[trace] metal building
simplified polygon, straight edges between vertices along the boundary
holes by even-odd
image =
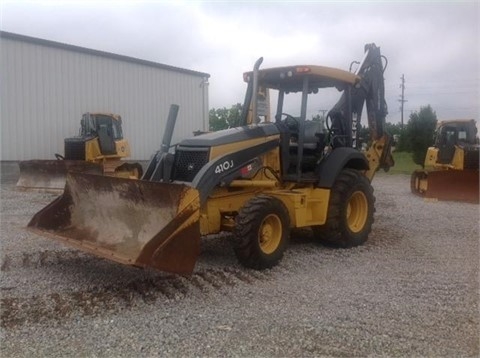
[[[180,106],[172,144],[196,131],[208,129],[208,82],[209,74],[100,51],[6,32],[0,32],[0,80],[1,160],[54,159],[54,153],[63,153],[64,139],[78,134],[82,114],[88,112],[108,112],[122,115],[124,136],[129,140],[132,151],[132,160],[147,160],[160,146],[164,128],[170,105],[174,103]]]

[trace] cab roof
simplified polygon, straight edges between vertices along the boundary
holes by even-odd
[[[93,116],[101,116],[110,117],[118,121],[119,120],[121,120],[121,116],[120,115],[106,112],[90,112],[87,114],[89,114]]]
[[[475,123],[475,120],[473,119],[451,119],[447,120],[442,120],[437,122],[437,127],[440,127],[448,125],[462,125]]]
[[[303,85],[303,79],[308,76],[309,78],[309,90],[321,88],[336,87],[340,89],[348,85],[355,85],[361,80],[360,76],[350,72],[336,68],[313,65],[297,65],[291,66],[279,67],[259,70],[259,84],[268,88],[277,89],[282,89],[286,91],[295,92],[302,91]],[[253,75],[252,71],[244,73],[244,79],[247,83]]]

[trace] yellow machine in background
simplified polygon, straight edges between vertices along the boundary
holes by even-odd
[[[479,203],[479,145],[475,120],[470,120],[451,120],[439,122],[437,126],[434,146],[428,148],[423,170],[416,170],[411,177],[411,191],[420,196],[431,199],[461,201]]]
[[[253,71],[245,73],[244,78],[248,83],[239,127],[199,135],[180,141],[172,153],[170,146],[178,106],[172,105],[160,150],[152,158],[141,180],[126,179],[80,173],[68,173],[65,193],[34,216],[28,225],[30,230],[102,257],[128,265],[154,268],[175,273],[191,273],[200,251],[201,236],[227,231],[231,233],[233,249],[240,263],[248,268],[261,269],[273,267],[279,263],[288,244],[291,228],[311,227],[318,241],[345,248],[360,245],[367,240],[374,220],[374,199],[371,181],[378,168],[388,170],[393,164],[390,148],[391,138],[384,130],[387,111],[384,93],[384,62],[378,46],[367,44],[363,60],[355,73],[329,67],[306,65],[259,69],[262,59],[256,62]],[[328,131],[324,131],[312,121],[307,120],[308,104],[312,101],[310,113],[318,111],[318,102],[311,97],[319,98],[326,87],[341,93],[339,101],[328,113]],[[358,147],[358,129],[364,104],[366,104],[372,144],[365,154]],[[274,120],[264,118],[268,113],[268,94],[264,90],[277,92]]]
[[[130,149],[128,141],[123,138],[122,120],[119,115],[107,113],[85,113],[82,117],[79,136],[64,139],[64,155],[55,154],[56,160],[31,160],[19,162],[20,174],[17,184],[17,189],[55,191],[64,189],[67,172],[72,171],[95,173],[105,175],[140,178],[144,170],[139,163],[127,163],[122,160],[130,156]]]

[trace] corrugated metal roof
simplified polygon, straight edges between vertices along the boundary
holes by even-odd
[[[57,48],[100,56],[133,63],[145,65],[168,70],[194,75],[204,78],[206,77],[210,77],[210,74],[187,69],[177,67],[136,58],[93,49],[47,40],[4,31],[0,31],[0,37],[37,44],[40,45]]]

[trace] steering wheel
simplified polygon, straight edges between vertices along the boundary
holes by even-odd
[[[299,123],[297,119],[291,115],[286,113],[284,113],[280,114],[286,118],[282,119],[282,120],[289,129],[290,131],[298,133],[300,127]]]
[[[326,118],[325,116],[325,125],[327,129],[328,132],[331,132],[331,127],[328,123],[332,121],[331,115],[330,117],[330,114],[327,114]]]

